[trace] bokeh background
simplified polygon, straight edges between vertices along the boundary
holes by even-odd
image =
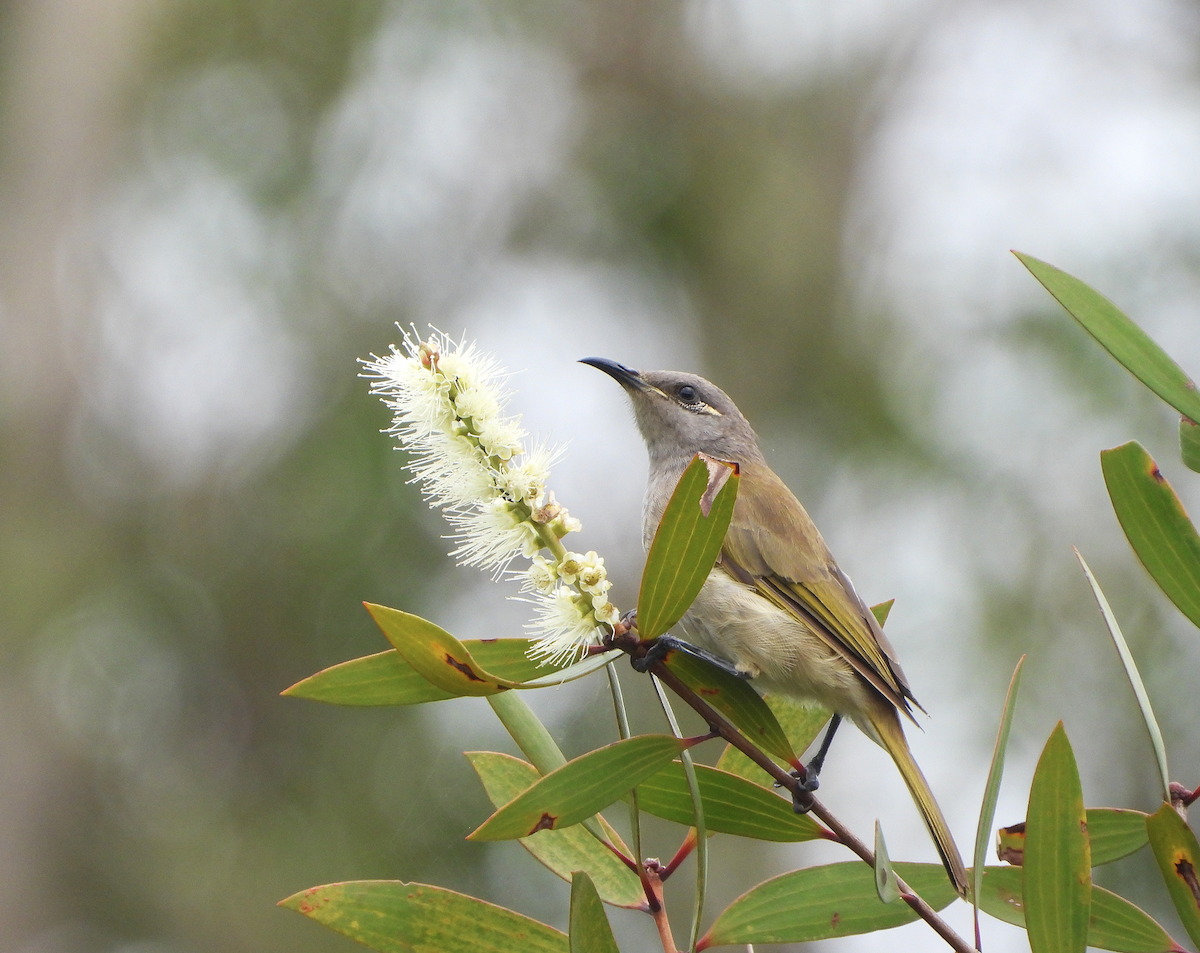
[[[1155,809],[1157,784],[1144,728],[1070,549],[1079,545],[1108,591],[1148,681],[1178,781],[1199,782],[1195,703],[1200,641],[1145,576],[1120,534],[1099,477],[1098,451],[1137,436],[1197,510],[1200,481],[1177,463],[1174,416],[1107,360],[1007,252],[1018,247],[1080,275],[1123,305],[1194,375],[1200,370],[1200,9],[1185,0],[717,0],[545,2],[430,0],[47,0],[0,5],[0,930],[3,953],[350,951],[351,942],[273,904],[301,887],[343,879],[394,878],[452,886],[564,927],[568,889],[514,846],[462,841],[489,809],[462,749],[514,750],[481,699],[412,709],[337,709],[277,697],[285,686],[327,665],[386,647],[359,602],[383,602],[431,617],[463,638],[521,634],[525,613],[508,588],[445,559],[444,526],[407,482],[355,360],[398,340],[394,321],[464,333],[504,359],[528,429],[570,446],[551,483],[586,528],[578,544],[607,556],[622,608],[635,601],[645,457],[620,389],[576,359],[596,354],[634,365],[698,370],[724,386],[759,429],[773,465],[800,495],[868,601],[898,600],[887,628],[930,718],[912,743],[968,852],[1001,702],[1017,657],[1030,654],[998,821],[1021,820],[1036,754],[1061,717],[1080,761],[1087,804]],[[864,832],[881,817],[893,858],[935,858],[888,758],[850,729],[836,746],[821,786],[828,805]],[[766,846],[716,839],[710,914],[768,874],[845,856],[821,845]],[[616,736],[602,677],[533,697],[569,755]],[[1181,934],[1146,851],[1098,875]],[[842,951],[945,948],[921,926],[819,946]],[[625,950],[654,949],[648,917],[612,914]],[[663,730],[643,682],[625,676],[640,730]],[[691,865],[670,886],[677,933],[686,937]],[[989,920],[989,949],[1021,949],[1022,934]],[[670,856],[680,831],[651,824],[648,852]]]

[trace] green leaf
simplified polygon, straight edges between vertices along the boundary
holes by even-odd
[[[467,837],[472,840],[501,840],[522,838],[544,829],[557,830],[579,823],[620,798],[630,790],[655,773],[687,747],[687,742],[661,735],[646,735],[619,741],[580,756],[547,775],[500,809]]]
[[[889,904],[899,900],[901,895],[891,863],[880,823],[876,819],[874,846],[875,863],[874,867],[876,892],[881,901]]]
[[[436,687],[408,664],[395,649],[354,659],[329,667],[289,687],[281,695],[349,706],[376,706],[409,705],[447,699],[455,696]]]
[[[1098,808],[1086,810],[1092,864],[1093,868],[1110,863],[1129,855],[1144,847],[1148,840],[1146,826],[1147,815],[1143,812],[1127,809]]]
[[[438,688],[455,696],[482,696],[495,694],[516,684],[509,680],[500,679],[485,671],[461,642],[433,623],[414,615],[386,607],[370,604],[364,604],[387,638],[413,668]]]
[[[1170,800],[1170,784],[1165,745],[1146,690],[1135,662],[1106,597],[1082,556],[1076,548],[1075,553],[1089,583],[1133,690],[1146,726],[1159,769],[1164,799]]]
[[[1181,455],[1183,463],[1191,470],[1200,472],[1200,425],[1185,417],[1181,417],[1179,432]]]
[[[720,945],[747,944],[796,943],[867,933],[899,926],[917,920],[917,915],[906,903],[884,904],[877,895],[873,868],[859,861],[795,870],[757,885],[726,907],[697,946],[697,951]],[[894,865],[895,872],[937,911],[947,906],[958,896],[941,865],[900,863]]]
[[[293,909],[381,953],[568,953],[568,938],[557,930],[515,912],[466,895],[435,886],[395,881],[357,881],[313,887],[283,900],[280,905]]]
[[[823,829],[807,815],[797,815],[792,808],[792,804],[772,791],[732,774],[704,765],[695,765],[708,832],[718,832],[773,842],[799,842],[823,837]],[[675,761],[638,786],[639,807],[645,812],[684,825],[694,824],[693,807],[682,765]]]
[[[1102,471],[1115,512],[1126,536],[1139,559],[1169,599],[1195,624],[1200,626],[1200,536],[1189,519],[1182,503],[1151,457],[1136,440],[1101,453]]]
[[[1005,763],[1007,745],[1015,709],[1015,701],[1019,687],[1021,674],[1026,656],[1022,654],[1014,670],[1003,707],[979,818],[974,849],[973,886],[974,895],[978,897],[981,892],[984,863]],[[978,937],[978,900],[974,906],[974,918],[976,933]]]
[[[1049,738],[1037,765],[1031,787],[1027,814],[1023,877],[1026,924],[1032,953],[1083,953],[1086,948],[1092,887],[1086,817],[1076,763],[1063,726],[1060,721]]]
[[[645,894],[637,874],[581,826],[577,825],[559,830],[543,830],[519,841],[538,861],[562,879],[570,881],[574,871],[587,871],[604,902],[627,908],[644,908],[646,904]],[[498,808],[511,801],[538,781],[541,776],[533,765],[509,755],[491,752],[464,752],[467,758],[478,775],[492,804]],[[613,844],[618,841],[601,816],[600,821]]]
[[[1156,921],[1134,904],[1107,890],[1093,886],[1087,941],[1087,946],[1124,953],[1177,953],[1179,946]],[[1022,898],[1022,875],[1020,867],[988,867],[985,872],[980,899],[980,908],[993,917],[1021,927],[1026,927]]]
[[[662,658],[666,667],[713,707],[723,714],[752,742],[765,751],[791,764],[799,762],[785,733],[771,709],[747,682],[683,650],[671,650]]]
[[[1078,279],[1040,260],[1015,251],[1017,257],[1073,317],[1120,363],[1152,391],[1182,414],[1194,420],[1200,420],[1200,397],[1195,384],[1167,354],[1127,316],[1109,300]]]
[[[619,953],[616,943],[595,886],[583,870],[574,872],[572,880],[569,933],[570,953]]]
[[[402,706],[457,697],[436,687],[410,665],[398,651],[391,649],[384,652],[340,663],[308,677],[285,690],[282,695],[348,706]],[[465,640],[460,643],[471,655],[477,664],[490,675],[524,684],[531,680],[554,684],[562,665],[545,665],[529,658],[526,653],[533,640],[522,638],[484,640]]]
[[[637,612],[639,637],[644,641],[658,637],[676,624],[692,604],[716,562],[732,516],[739,478],[737,465],[697,453],[680,479],[665,509],[649,551],[640,587]],[[702,508],[706,500],[711,500],[711,507],[706,514]],[[714,501],[709,492],[719,488]]]
[[[809,748],[831,716],[830,711],[818,705],[804,704],[782,696],[769,694],[762,697],[786,735],[793,751],[802,753]],[[760,785],[770,785],[775,782],[767,773],[732,745],[727,745],[716,766]]]
[[[1200,849],[1194,833],[1169,803],[1164,803],[1156,813],[1148,817],[1146,823],[1150,843],[1160,870],[1179,916],[1194,944],[1200,945]]]

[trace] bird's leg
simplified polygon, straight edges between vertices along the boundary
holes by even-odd
[[[819,788],[819,776],[830,747],[834,735],[841,721],[841,715],[835,713],[830,721],[819,749],[806,766],[798,788],[793,794],[793,806],[796,813],[807,813],[812,807],[811,793]],[[795,776],[800,777],[799,772],[792,772]]]
[[[671,651],[680,651],[702,660],[740,679],[750,679],[750,673],[740,669],[728,661],[698,647],[669,635],[659,636],[650,646],[642,658],[632,658],[631,663],[635,670],[642,672],[648,671],[655,662],[663,660]]]

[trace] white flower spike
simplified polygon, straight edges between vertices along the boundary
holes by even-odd
[[[561,664],[577,656],[617,622],[620,613],[606,598],[610,586],[601,556],[567,553],[559,540],[583,528],[546,489],[550,469],[561,451],[541,445],[526,453],[519,419],[502,415],[510,395],[502,384],[506,375],[494,357],[435,329],[428,341],[421,341],[414,328],[404,334],[403,349],[362,361],[366,371],[362,376],[375,379],[371,389],[394,413],[391,432],[410,457],[406,467],[432,507],[441,508],[455,530],[453,556],[462,564],[488,569],[499,577],[519,555],[532,559],[529,568],[516,573],[535,608],[535,620],[528,626],[539,634],[529,654],[548,663]],[[539,553],[549,550],[549,560]]]

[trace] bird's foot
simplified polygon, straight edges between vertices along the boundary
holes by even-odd
[[[631,657],[631,664],[635,671],[642,673],[649,671],[656,663],[663,660],[671,651],[677,647],[676,640],[668,636],[661,636],[650,644],[642,657]]]
[[[815,801],[811,794],[819,788],[819,775],[822,769],[833,738],[841,722],[841,714],[833,714],[819,750],[802,771],[793,771],[792,775],[800,781],[793,793],[793,808],[796,813],[803,814],[810,811]]]
[[[646,672],[654,663],[662,660],[673,651],[678,651],[702,660],[715,667],[742,680],[752,679],[756,673],[741,669],[732,663],[701,648],[669,635],[663,635],[651,643],[643,657],[631,659],[634,669],[640,672]]]
[[[796,814],[806,814],[811,810],[815,802],[813,794],[819,787],[819,777],[817,772],[810,769],[792,770],[791,775],[799,781],[796,787],[792,789],[793,809]]]

